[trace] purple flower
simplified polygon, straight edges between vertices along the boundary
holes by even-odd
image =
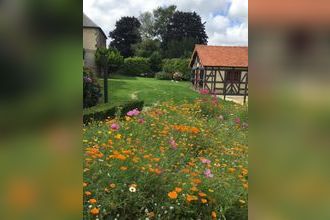
[[[118,130],[120,127],[118,124],[114,123],[111,125],[111,129],[114,130]]]
[[[137,108],[135,109],[134,109],[128,112],[127,113],[128,116],[136,116],[140,114],[140,112]]]
[[[210,169],[206,169],[204,172],[204,174],[207,178],[211,178],[215,175],[212,174]]]
[[[205,158],[203,158],[202,157],[201,162],[205,164],[210,164],[211,162],[211,161]]]

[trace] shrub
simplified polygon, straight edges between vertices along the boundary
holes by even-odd
[[[154,52],[150,57],[149,61],[150,63],[150,67],[153,72],[157,72],[161,70],[162,68],[162,60],[161,56],[158,52]]]
[[[119,70],[118,73],[126,75],[137,76],[141,75],[139,74],[147,73],[151,71],[150,67],[150,63],[148,58],[138,57],[129,57],[124,60],[124,63]]]
[[[102,95],[101,94],[101,87],[98,82],[93,72],[92,72],[88,70],[84,70],[83,73],[83,108],[86,108],[94,106],[98,103],[99,99]]]
[[[98,48],[95,54],[95,59],[98,66],[102,68],[108,67],[108,71],[110,72],[115,71],[123,64],[124,60],[123,55],[122,57],[120,53],[117,49],[113,48],[107,48],[109,49],[103,48]]]
[[[171,73],[163,72],[159,72],[155,74],[155,78],[161,80],[172,80],[173,74]]]
[[[185,80],[190,80],[191,76],[191,71],[189,67],[189,59],[182,59],[177,58],[173,59],[164,59],[163,62],[163,71],[169,73],[173,73],[178,72],[182,74],[182,79]]]
[[[96,107],[90,109],[86,109],[84,113],[83,114],[83,123],[86,124],[89,122],[95,121],[99,121],[104,120],[108,118],[114,118],[117,114],[123,116],[125,116],[127,112],[131,110],[136,108],[140,110],[142,110],[144,105],[144,101],[129,101],[118,106],[114,106]]]

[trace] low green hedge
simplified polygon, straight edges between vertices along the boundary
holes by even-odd
[[[121,117],[125,116],[128,112],[136,108],[140,110],[141,111],[142,110],[144,105],[144,101],[131,101],[115,106],[108,105],[110,106],[95,107],[88,109],[84,110],[83,115],[83,123],[86,124],[93,121],[97,121],[104,120],[108,118],[114,118],[117,114],[121,116]]]

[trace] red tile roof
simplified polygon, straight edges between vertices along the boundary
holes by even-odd
[[[200,61],[203,66],[211,66],[234,67],[248,67],[248,47],[232,46],[217,46],[199,45],[195,45],[195,47],[192,58],[190,64],[191,67],[197,54],[200,60]]]

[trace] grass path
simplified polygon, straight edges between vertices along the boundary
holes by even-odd
[[[109,104],[114,105],[127,101],[132,100],[143,100],[147,106],[172,99],[176,103],[180,103],[184,100],[192,101],[200,95],[191,89],[191,85],[190,82],[175,82],[164,80],[158,80],[153,78],[133,77],[119,76],[115,76],[108,80]],[[101,85],[103,85],[103,80],[101,80]],[[105,104],[100,104],[101,106]],[[103,101],[101,98],[101,102]]]

